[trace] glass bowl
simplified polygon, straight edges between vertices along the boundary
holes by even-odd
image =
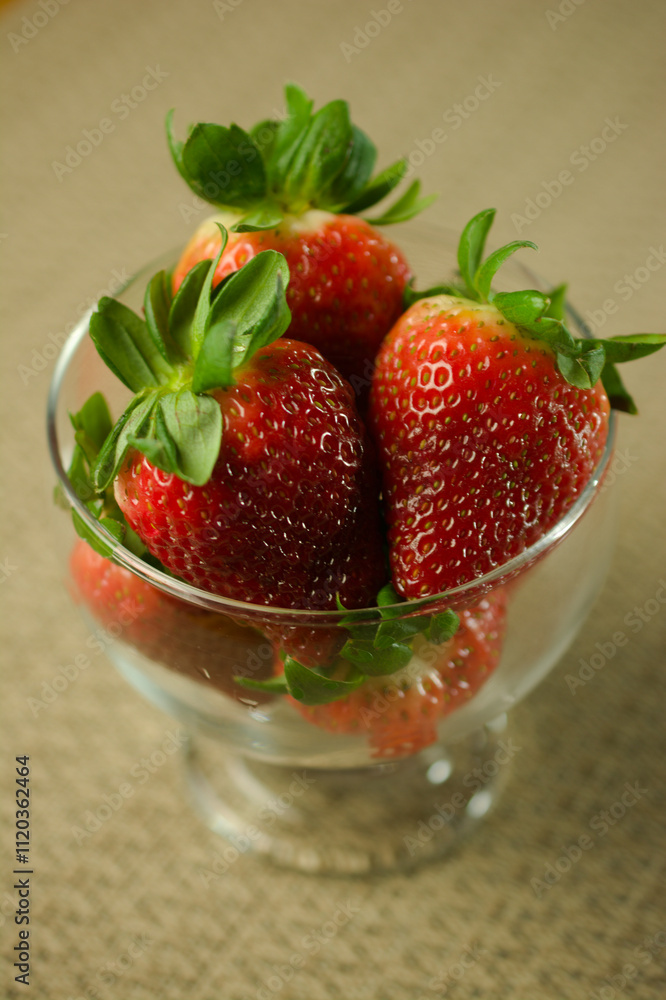
[[[569,646],[601,588],[609,565],[613,533],[613,493],[603,482],[613,453],[614,417],[605,450],[586,488],[559,523],[529,549],[486,576],[425,601],[403,603],[395,608],[398,619],[421,619],[450,608],[461,614],[464,635],[456,651],[464,657],[479,639],[489,651],[474,684],[445,682],[440,711],[412,741],[408,727],[397,742],[384,739],[383,719],[395,716],[394,702],[401,700],[401,672],[381,681],[358,727],[325,727],[317,713],[304,712],[286,697],[246,689],[233,680],[237,675],[264,680],[274,673],[274,649],[268,636],[307,634],[309,641],[340,645],[349,635],[342,613],[325,611],[288,611],[231,601],[196,589],[154,568],[122,547],[94,520],[66,474],[75,441],[69,418],[96,389],[104,393],[115,418],[125,406],[128,393],[101,362],[88,335],[88,315],[71,334],[56,365],[48,403],[48,442],[62,492],[91,534],[106,546],[125,585],[114,604],[91,597],[90,575],[101,560],[73,532],[67,575],[72,596],[93,626],[105,630],[106,653],[125,678],[151,701],[181,721],[187,731],[186,778],[196,808],[210,827],[229,841],[218,856],[218,867],[225,870],[247,851],[310,873],[355,874],[406,868],[444,854],[487,814],[508,779],[516,750],[507,727],[507,711],[540,682]],[[449,234],[417,223],[396,227],[394,239],[404,251],[422,287],[454,277],[456,240]],[[445,648],[414,642],[414,659],[403,670],[413,677],[422,674],[424,659],[455,672]],[[139,311],[147,279],[160,268],[175,263],[172,253],[137,275],[118,297]],[[497,287],[544,287],[514,259],[502,269]],[[358,622],[376,620],[376,608],[358,612]],[[582,322],[571,312],[569,321],[579,335],[586,335]],[[482,630],[492,620],[493,635]]]

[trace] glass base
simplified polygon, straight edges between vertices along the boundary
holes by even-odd
[[[197,809],[209,827],[230,842],[220,853],[217,865],[230,866],[243,854],[255,853],[279,865],[309,873],[337,875],[365,874],[406,869],[439,858],[459,844],[490,811],[508,778],[515,749],[507,734],[506,716],[502,716],[453,746],[437,744],[408,759],[355,769],[333,770],[274,765],[233,754],[201,732],[191,734],[186,759],[186,778]]]

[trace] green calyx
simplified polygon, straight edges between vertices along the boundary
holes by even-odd
[[[378,593],[375,619],[368,619],[367,613],[350,611],[339,622],[350,634],[335,662],[329,667],[311,669],[304,666],[290,656],[284,656],[284,674],[263,682],[241,677],[235,677],[237,683],[251,689],[289,695],[307,705],[325,704],[340,699],[351,693],[371,677],[382,677],[394,674],[407,666],[414,656],[413,644],[417,636],[434,645],[440,645],[452,639],[460,624],[458,616],[450,609],[433,615],[421,615],[405,618],[400,603],[401,599],[390,583]],[[342,671],[344,679],[338,678]]]
[[[93,482],[93,472],[101,450],[112,429],[112,422],[107,403],[100,392],[93,394],[76,414],[69,414],[75,434],[75,444],[68,472],[68,478],[77,495],[93,516],[113,537],[117,543],[123,545],[137,556],[150,559],[142,542],[127,524],[110,487],[100,493]],[[85,539],[97,553],[107,558],[113,557],[113,547],[100,540],[77,511],[72,511],[74,526],[79,536]],[[55,500],[64,507],[68,507],[61,492],[57,491]]]
[[[248,132],[234,124],[228,127],[204,122],[191,126],[184,142],[177,140],[172,132],[173,111],[169,112],[166,123],[168,143],[174,162],[182,177],[199,197],[220,208],[241,210],[243,217],[233,228],[240,232],[276,228],[286,215],[299,215],[311,208],[346,214],[360,214],[386,197],[402,180],[407,170],[407,161],[401,159],[372,178],[377,152],[371,140],[351,122],[347,102],[340,100],[332,101],[313,114],[313,103],[297,85],[290,84],[285,87],[286,115],[282,120],[271,119],[260,122]],[[381,215],[367,221],[380,225],[403,221],[413,217],[430,204],[436,196],[420,197],[420,182],[414,181],[397,201]]]
[[[226,230],[221,226],[222,246],[215,261],[201,261],[189,272],[174,297],[169,276],[163,270],[154,276],[147,287],[144,303],[145,319],[114,299],[103,297],[90,321],[90,335],[103,361],[135,395],[123,414],[101,443],[91,474],[95,492],[104,493],[112,483],[130,448],[135,448],[159,468],[197,486],[207,483],[219,454],[222,434],[222,417],[219,405],[210,392],[234,384],[234,371],[249,360],[255,352],[284,334],[291,319],[285,296],[290,274],[284,256],[272,250],[263,251],[213,289],[213,276],[227,240]]]
[[[581,389],[589,389],[601,378],[612,407],[632,413],[637,413],[636,405],[621,380],[615,364],[644,357],[660,349],[666,342],[666,334],[632,334],[603,339],[574,337],[566,325],[565,285],[561,285],[546,295],[536,290],[524,290],[513,292],[493,292],[492,283],[499,268],[517,250],[524,248],[539,249],[532,241],[514,241],[498,249],[483,260],[485,242],[495,216],[495,209],[486,209],[472,218],[463,231],[458,248],[458,265],[462,283],[442,285],[424,292],[408,289],[404,298],[407,306],[422,298],[440,294],[447,294],[494,306],[506,319],[528,335],[549,345],[556,355],[558,369],[567,382]]]

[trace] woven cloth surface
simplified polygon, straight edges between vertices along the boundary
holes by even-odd
[[[617,546],[607,583],[570,652],[513,714],[514,738],[523,747],[499,807],[460,852],[408,875],[332,880],[278,871],[247,855],[206,886],[200,872],[211,865],[221,844],[190,809],[183,785],[180,752],[172,754],[94,834],[79,843],[72,830],[180,727],[131,688],[101,655],[37,714],[33,703],[86,645],[88,634],[62,584],[64,516],[51,508],[52,480],[44,437],[45,399],[57,344],[88,305],[165,249],[182,243],[200,217],[169,159],[162,130],[165,112],[175,106],[181,127],[193,120],[252,122],[282,106],[282,84],[294,78],[321,103],[338,95],[350,100],[356,120],[375,138],[383,162],[414,152],[426,189],[441,192],[429,219],[456,230],[481,207],[498,207],[495,240],[532,238],[543,247],[537,269],[557,281],[569,278],[571,299],[607,334],[665,328],[664,11],[662,0],[585,2],[391,0],[365,4],[319,0],[249,0],[170,2],[28,0],[1,6],[3,214],[0,229],[3,384],[0,401],[3,456],[0,567],[2,690],[2,869],[0,873],[0,996],[63,1000],[241,1000],[269,995],[285,1000],[413,1000],[443,996],[516,1000],[629,996],[653,1000],[666,996],[666,874],[664,781],[666,696],[665,509],[666,355],[637,362],[625,377],[640,404],[641,416],[621,420],[614,488],[619,492]],[[16,983],[13,873],[14,756],[30,755],[32,788],[31,985]],[[533,886],[623,793],[628,782],[641,796],[558,880],[539,894]],[[586,683],[571,690],[570,677],[622,627],[630,634]],[[87,133],[101,137],[84,156],[68,156]],[[341,910],[349,916],[331,938],[320,932]],[[622,625],[637,607],[644,612],[638,629]],[[297,953],[304,959],[292,976],[287,967]]]

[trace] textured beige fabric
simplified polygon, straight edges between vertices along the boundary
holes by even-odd
[[[350,99],[356,120],[374,136],[384,162],[421,148],[427,153],[420,171],[427,189],[442,192],[429,218],[457,230],[473,212],[492,204],[499,209],[494,240],[529,237],[543,246],[537,269],[555,280],[568,276],[573,300],[603,320],[606,333],[664,329],[664,7],[660,0],[584,2],[402,0],[379,31],[387,5],[315,0],[196,2],[27,0],[2,9],[3,84],[2,353],[3,518],[0,550],[2,615],[2,749],[1,996],[61,1000],[98,995],[109,1000],[234,1000],[272,994],[284,1000],[410,1000],[440,996],[531,999],[631,996],[652,1000],[666,995],[664,808],[666,609],[660,606],[586,685],[571,693],[565,679],[610,638],[633,608],[654,599],[666,574],[664,555],[666,355],[639,362],[625,376],[641,404],[641,418],[621,420],[618,547],[606,588],[567,658],[515,713],[516,740],[526,744],[499,809],[462,852],[409,876],[335,881],[292,875],[245,857],[206,889],[199,875],[221,845],[188,808],[176,753],[86,842],[78,846],[71,830],[178,726],[135,693],[101,656],[37,718],[29,703],[85,645],[87,633],[61,584],[63,520],[52,508],[42,415],[54,354],[51,347],[92,299],[165,249],[182,242],[196,221],[180,211],[192,201],[169,161],[163,136],[164,112],[175,105],[179,124],[202,119],[249,123],[280,106],[283,81],[296,78],[321,103],[337,95]],[[15,985],[12,870],[13,757],[31,755],[33,789],[32,986]],[[619,799],[628,781],[647,791],[539,900],[530,884]],[[113,125],[90,155],[66,173],[52,166],[105,118]],[[343,907],[354,915],[318,953],[303,941]],[[272,977],[298,952],[306,961],[287,983]],[[149,76],[154,88],[132,108],[122,99]],[[659,267],[643,271],[655,247]],[[438,127],[447,139],[430,141]]]

